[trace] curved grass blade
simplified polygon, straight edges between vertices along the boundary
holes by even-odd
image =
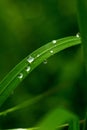
[[[80,37],[73,36],[69,36],[71,37],[62,38],[58,40],[54,40],[51,42],[43,46],[38,49],[22,60],[19,64],[14,67],[12,71],[10,71],[6,77],[1,81],[0,86],[0,106],[1,106],[13,90],[21,83],[30,72],[46,59],[53,55],[54,54],[62,50],[72,46],[77,45],[81,43],[81,41]]]
[[[57,108],[55,109],[51,112],[46,115],[42,121],[38,124],[39,128],[38,130],[59,130],[63,127],[61,127],[63,123],[67,122],[72,119],[73,120],[77,120],[78,117],[71,112],[65,109],[60,107],[61,108]],[[76,127],[75,123],[74,125],[74,129]],[[74,130],[73,128],[72,130]],[[77,130],[79,130],[78,128]]]
[[[8,116],[6,115],[15,111],[17,111],[21,109],[25,109],[23,108],[28,107],[33,104],[43,99],[44,98],[45,98],[53,94],[54,93],[58,92],[58,88],[54,87],[55,88],[52,88],[49,90],[36,96],[25,101],[15,106],[0,112],[0,116]]]
[[[0,116],[5,116],[10,113],[24,108],[37,102],[44,97],[42,96],[44,95],[41,95],[37,96],[22,103],[18,105],[11,108],[7,109],[4,111],[0,112]]]

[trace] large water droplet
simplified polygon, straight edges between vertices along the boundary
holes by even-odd
[[[55,40],[53,40],[52,43],[54,44],[58,41]]]
[[[47,64],[47,60],[45,59],[43,63],[46,64]]]
[[[34,61],[34,57],[30,56],[27,58],[27,60],[30,64],[31,63]]]
[[[77,39],[78,37],[79,39],[80,35],[79,31],[76,35]]]
[[[26,72],[29,72],[31,68],[32,67],[28,66],[27,65]]]
[[[53,51],[53,50],[51,50],[50,52],[52,55]]]
[[[23,74],[21,72],[18,76],[19,79],[22,79],[23,78]]]

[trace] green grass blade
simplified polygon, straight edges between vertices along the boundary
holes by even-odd
[[[76,118],[73,120],[69,121],[69,129],[67,130],[80,130],[80,125],[79,120],[80,119]]]
[[[70,112],[65,109],[61,108],[57,108],[51,112],[47,115],[46,116],[38,126],[39,126],[39,129],[37,130],[60,130],[62,128],[62,124],[66,122],[67,122],[72,119],[73,120],[78,118],[74,115],[74,114]]]
[[[21,83],[30,72],[46,59],[53,55],[54,54],[62,50],[72,46],[77,45],[81,43],[81,41],[80,37],[72,36],[64,38],[57,40],[55,40],[41,47],[32,53],[24,59],[17,65],[15,66],[11,72],[9,72],[9,74],[1,81],[0,86],[0,106],[1,106],[13,90]]]
[[[0,112],[0,116],[4,116],[10,113],[24,108],[37,102],[45,96],[43,95],[39,95],[35,97],[24,102],[11,108],[7,109],[4,111]]]
[[[57,88],[53,88],[49,90],[44,93],[34,97],[25,101],[24,102],[13,107],[5,110],[1,112],[0,111],[0,116],[5,116],[10,113],[16,111],[17,111],[24,108],[29,106],[39,101],[44,98],[45,98],[50,95],[54,93],[56,90],[57,92]]]

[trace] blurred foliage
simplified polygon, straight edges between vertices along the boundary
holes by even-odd
[[[38,1],[32,0],[33,1],[27,0],[4,0],[0,2],[0,60],[1,58],[0,67],[0,80],[2,80],[7,73],[21,60],[33,51],[46,43],[52,40],[71,35],[75,35],[79,31],[78,28],[76,10],[76,5],[75,0],[68,0],[64,1],[58,0],[36,0]],[[47,112],[59,106],[62,106],[76,113],[81,119],[83,116],[83,111],[85,107],[86,102],[84,94],[86,85],[86,81],[84,68],[83,61],[83,54],[82,49],[78,46],[76,46],[65,50],[56,55],[49,59],[46,65],[42,64],[28,77],[25,80],[12,94],[5,103],[0,110],[1,111],[11,107],[20,103],[26,100],[26,99],[34,97],[34,96],[48,91],[52,88],[57,89],[56,93],[54,90],[49,96],[30,106],[22,110],[11,113],[10,114],[0,118],[0,125],[1,129],[5,128],[26,127],[31,127],[38,123]]]

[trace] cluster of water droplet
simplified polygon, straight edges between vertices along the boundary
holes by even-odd
[[[27,62],[30,64],[34,61],[34,57],[30,56],[27,58]],[[27,66],[25,70],[27,73],[31,70],[31,67],[29,66]],[[24,75],[23,75],[22,71],[18,76],[19,79],[22,79]],[[53,44],[57,44],[55,43],[58,41],[54,40],[52,42]],[[45,59],[43,63],[46,64],[47,64],[47,60]],[[53,50],[50,50],[50,53],[53,54],[54,53]],[[40,55],[41,54],[37,54],[36,58],[37,56],[37,59]]]
[[[30,64],[34,61],[34,57],[30,56],[27,58],[27,62]],[[31,69],[32,68],[28,65],[25,69],[26,72],[28,73]],[[24,75],[22,74],[24,73],[20,73],[18,76],[19,79],[22,79]]]

